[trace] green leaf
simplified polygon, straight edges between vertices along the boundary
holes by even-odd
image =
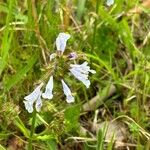
[[[8,79],[5,83],[4,86],[5,84],[5,90],[8,91],[9,90],[16,84],[21,80],[23,79],[26,74],[32,67],[35,63],[37,59],[37,55],[36,55],[32,57],[31,57],[28,62],[29,63],[18,72],[13,76]]]
[[[9,10],[5,3],[0,3],[0,12],[3,12],[8,13],[9,11]]]
[[[50,134],[52,135],[48,135],[38,136],[37,139],[40,140],[45,141],[53,139],[55,139],[54,135]]]
[[[1,74],[6,66],[9,53],[10,48],[13,35],[13,30],[10,30],[10,28],[9,24],[12,20],[13,15],[12,11],[13,13],[13,7],[15,3],[15,0],[11,0],[10,2],[9,0],[9,12],[11,12],[7,14],[6,23],[6,27],[4,33],[4,35],[2,39],[1,53],[0,56],[1,56],[0,59],[0,74]]]
[[[6,150],[1,144],[0,145],[0,150]]]
[[[104,146],[105,138],[107,130],[108,125],[106,123],[102,129],[99,129],[97,137],[97,145],[96,150],[104,150]]]
[[[116,30],[117,29],[119,28],[118,24],[114,18],[103,8],[105,7],[100,7],[99,10],[99,14],[103,22],[103,23],[107,23],[112,26],[111,27],[111,28]]]
[[[131,31],[130,27],[129,27],[128,23],[124,18],[119,24],[119,33],[121,37],[121,38],[125,45],[129,50],[132,54],[133,53],[135,49],[133,45],[134,43],[133,37]]]
[[[45,143],[47,144],[49,150],[57,150],[58,148],[57,147],[57,143],[53,140],[51,140]]]
[[[72,131],[73,129],[77,129],[79,127],[78,118],[79,120],[80,110],[80,106],[78,105],[74,105],[69,107],[65,110],[65,122],[66,128],[68,131]]]
[[[80,1],[82,0],[78,0],[77,13],[78,20],[80,20],[85,10],[85,6],[86,0],[84,0]]]
[[[29,138],[29,131],[25,126],[21,119],[18,117],[16,117],[14,121],[14,123],[20,130],[25,136],[25,137]]]

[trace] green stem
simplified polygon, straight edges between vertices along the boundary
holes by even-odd
[[[28,150],[32,150],[32,141],[35,127],[36,115],[36,111],[35,109],[32,115],[32,123],[30,135],[28,146]]]
[[[95,46],[95,40],[97,29],[97,20],[98,18],[96,16],[95,20],[93,34],[93,38],[92,43],[91,54],[93,54]],[[98,16],[99,7],[100,3],[100,0],[97,0],[96,4],[96,8],[95,12]]]

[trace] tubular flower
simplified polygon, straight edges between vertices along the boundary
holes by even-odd
[[[46,86],[45,91],[42,95],[43,98],[46,99],[52,99],[53,97],[52,91],[53,89],[53,76],[51,76]]]
[[[81,65],[77,64],[72,64],[70,65],[71,69],[69,69],[70,71],[75,77],[76,78],[80,81],[88,88],[89,88],[90,84],[90,80],[88,79],[89,73],[89,72],[93,74],[97,73],[96,72],[95,70],[91,70],[90,67],[89,67],[87,62],[82,63]]]
[[[61,51],[62,55],[65,50],[67,41],[70,37],[70,35],[65,33],[59,33],[58,37],[56,39],[56,43],[57,51]]]
[[[41,97],[41,93],[42,95],[41,89],[43,85],[43,83],[42,83],[37,87],[36,87],[34,91],[30,94],[29,95],[24,97],[25,101],[24,102],[26,110],[30,113],[34,112],[33,111],[33,105],[35,101],[36,104],[35,105],[37,113],[38,112],[39,112],[41,108],[42,104]]]
[[[71,103],[74,102],[74,97],[73,97],[70,89],[66,83],[65,84],[64,80],[61,80],[64,93],[66,95],[66,99],[67,103]]]

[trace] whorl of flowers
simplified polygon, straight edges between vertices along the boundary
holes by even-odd
[[[96,73],[95,70],[91,70],[86,61],[81,64],[77,64],[75,60],[79,57],[78,56],[76,52],[71,52],[67,57],[64,55],[65,47],[66,49],[66,44],[68,40],[70,37],[70,35],[65,33],[60,33],[56,39],[56,49],[57,47],[56,53],[51,54],[50,56],[51,68],[52,70],[50,74],[49,73],[49,78],[47,83],[45,87],[45,91],[43,93],[42,88],[44,88],[44,82],[43,82],[36,87],[32,93],[27,96],[24,97],[24,102],[26,110],[30,113],[32,113],[34,109],[34,104],[35,102],[35,107],[37,112],[39,112],[42,106],[42,98],[45,99],[52,99],[54,95],[53,96],[54,80],[55,78],[59,80],[62,85],[62,89],[66,98],[67,103],[71,103],[75,101],[75,99],[73,95],[72,94],[71,90],[64,80],[64,76],[66,75],[68,71],[77,79],[83,83],[88,89],[90,85],[90,80],[88,79],[89,75],[89,73],[93,73],[92,74]]]

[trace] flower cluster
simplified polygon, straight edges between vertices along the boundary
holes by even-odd
[[[42,102],[41,98],[45,99],[49,99],[49,100],[53,98],[54,79],[54,75],[50,73],[50,77],[45,87],[45,92],[41,92],[43,91],[41,90],[44,85],[44,83],[43,82],[35,88],[33,92],[24,98],[25,100],[24,102],[26,110],[30,113],[34,112],[33,111],[34,105],[35,102],[35,107],[37,112],[39,112],[42,106]],[[77,79],[83,83],[88,89],[90,85],[90,80],[88,79],[89,75],[89,73],[93,73],[92,74],[96,73],[95,70],[91,70],[86,61],[84,63],[80,64],[75,64],[77,63],[71,64],[69,66],[69,70],[72,75]],[[56,39],[56,47],[57,49],[56,53],[51,54],[50,57],[50,61],[52,61],[59,55],[60,58],[63,54],[65,50],[67,41],[70,37],[70,35],[65,33],[60,33]],[[61,81],[62,87],[64,94],[65,94],[67,103],[71,103],[75,101],[75,99],[69,87],[62,78]],[[77,53],[73,52],[71,52],[68,56],[69,60],[74,60],[78,58],[78,57]]]
[[[41,97],[42,93],[41,89],[44,84],[42,83],[37,87],[36,88],[32,93],[25,97],[24,96],[25,101],[24,102],[26,110],[30,113],[34,112],[33,111],[33,104],[36,103],[35,106],[37,111],[39,112],[41,108],[42,104]]]

